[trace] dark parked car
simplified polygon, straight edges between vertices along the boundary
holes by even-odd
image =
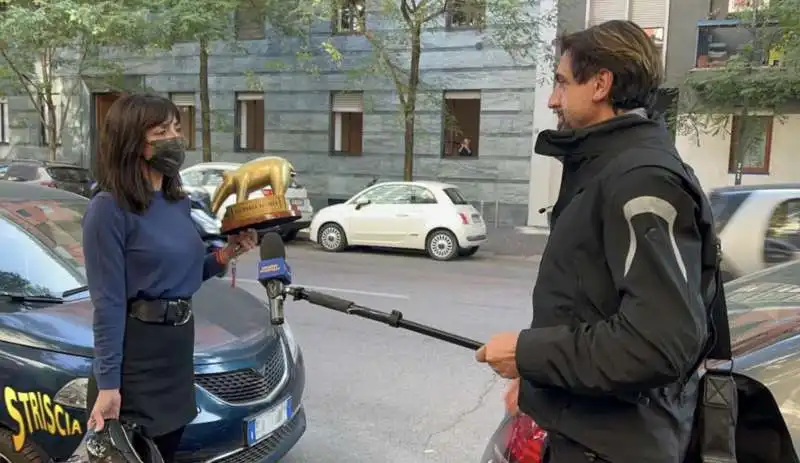
[[[772,393],[789,429],[795,449],[800,448],[800,354],[800,260],[776,266],[729,282],[726,287],[735,370],[757,380],[768,387]],[[546,434],[529,416],[521,413],[514,417],[506,416],[491,439],[482,459],[481,463],[540,463],[542,442]]]
[[[22,183],[0,182],[0,231],[4,248],[0,266],[0,387],[3,395],[0,407],[0,463],[27,463],[65,460],[74,451],[86,430],[86,388],[93,355],[92,319],[94,310],[86,287],[81,222],[88,200],[61,190]],[[306,429],[306,418],[302,400],[305,378],[303,355],[288,326],[272,327],[263,303],[241,288],[232,288],[227,281],[213,278],[205,283],[193,300],[196,327],[195,370],[198,417],[187,427],[177,457],[180,462],[209,461],[224,463],[277,462],[294,446]]]
[[[35,183],[41,185],[60,189],[81,195],[89,198],[93,181],[90,170],[70,164],[31,160],[16,160],[12,161],[0,179],[20,182]]]

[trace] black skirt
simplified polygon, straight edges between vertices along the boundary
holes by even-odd
[[[197,414],[194,386],[193,354],[194,350],[194,316],[188,322],[179,326],[148,324],[132,318],[127,318],[124,339],[121,385],[121,419],[140,425],[148,436],[153,437],[164,435],[185,426],[195,418]],[[96,399],[98,391],[95,379],[91,374],[87,394],[87,407],[90,413]]]

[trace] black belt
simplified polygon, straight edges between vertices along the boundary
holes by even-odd
[[[134,318],[145,323],[177,326],[185,324],[191,319],[192,313],[191,300],[180,299],[176,300],[140,300],[142,299],[129,302],[128,313],[129,317]]]

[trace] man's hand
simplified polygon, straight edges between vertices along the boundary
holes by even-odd
[[[516,350],[519,332],[505,332],[493,336],[488,342],[477,351],[476,356],[477,361],[483,363],[488,363],[491,368],[498,374],[504,378],[515,379],[519,377],[516,360]]]
[[[507,389],[505,393],[504,399],[507,412],[512,416],[516,416],[519,411],[518,403],[520,387],[520,378],[515,378],[517,379],[512,380]]]

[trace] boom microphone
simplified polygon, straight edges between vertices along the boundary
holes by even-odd
[[[282,239],[278,234],[271,232],[264,235],[260,247],[260,258],[258,276],[258,280],[266,288],[268,305],[270,313],[270,324],[275,325],[281,325],[284,321],[284,311],[285,285],[291,284],[291,270],[285,260],[285,248]]]

